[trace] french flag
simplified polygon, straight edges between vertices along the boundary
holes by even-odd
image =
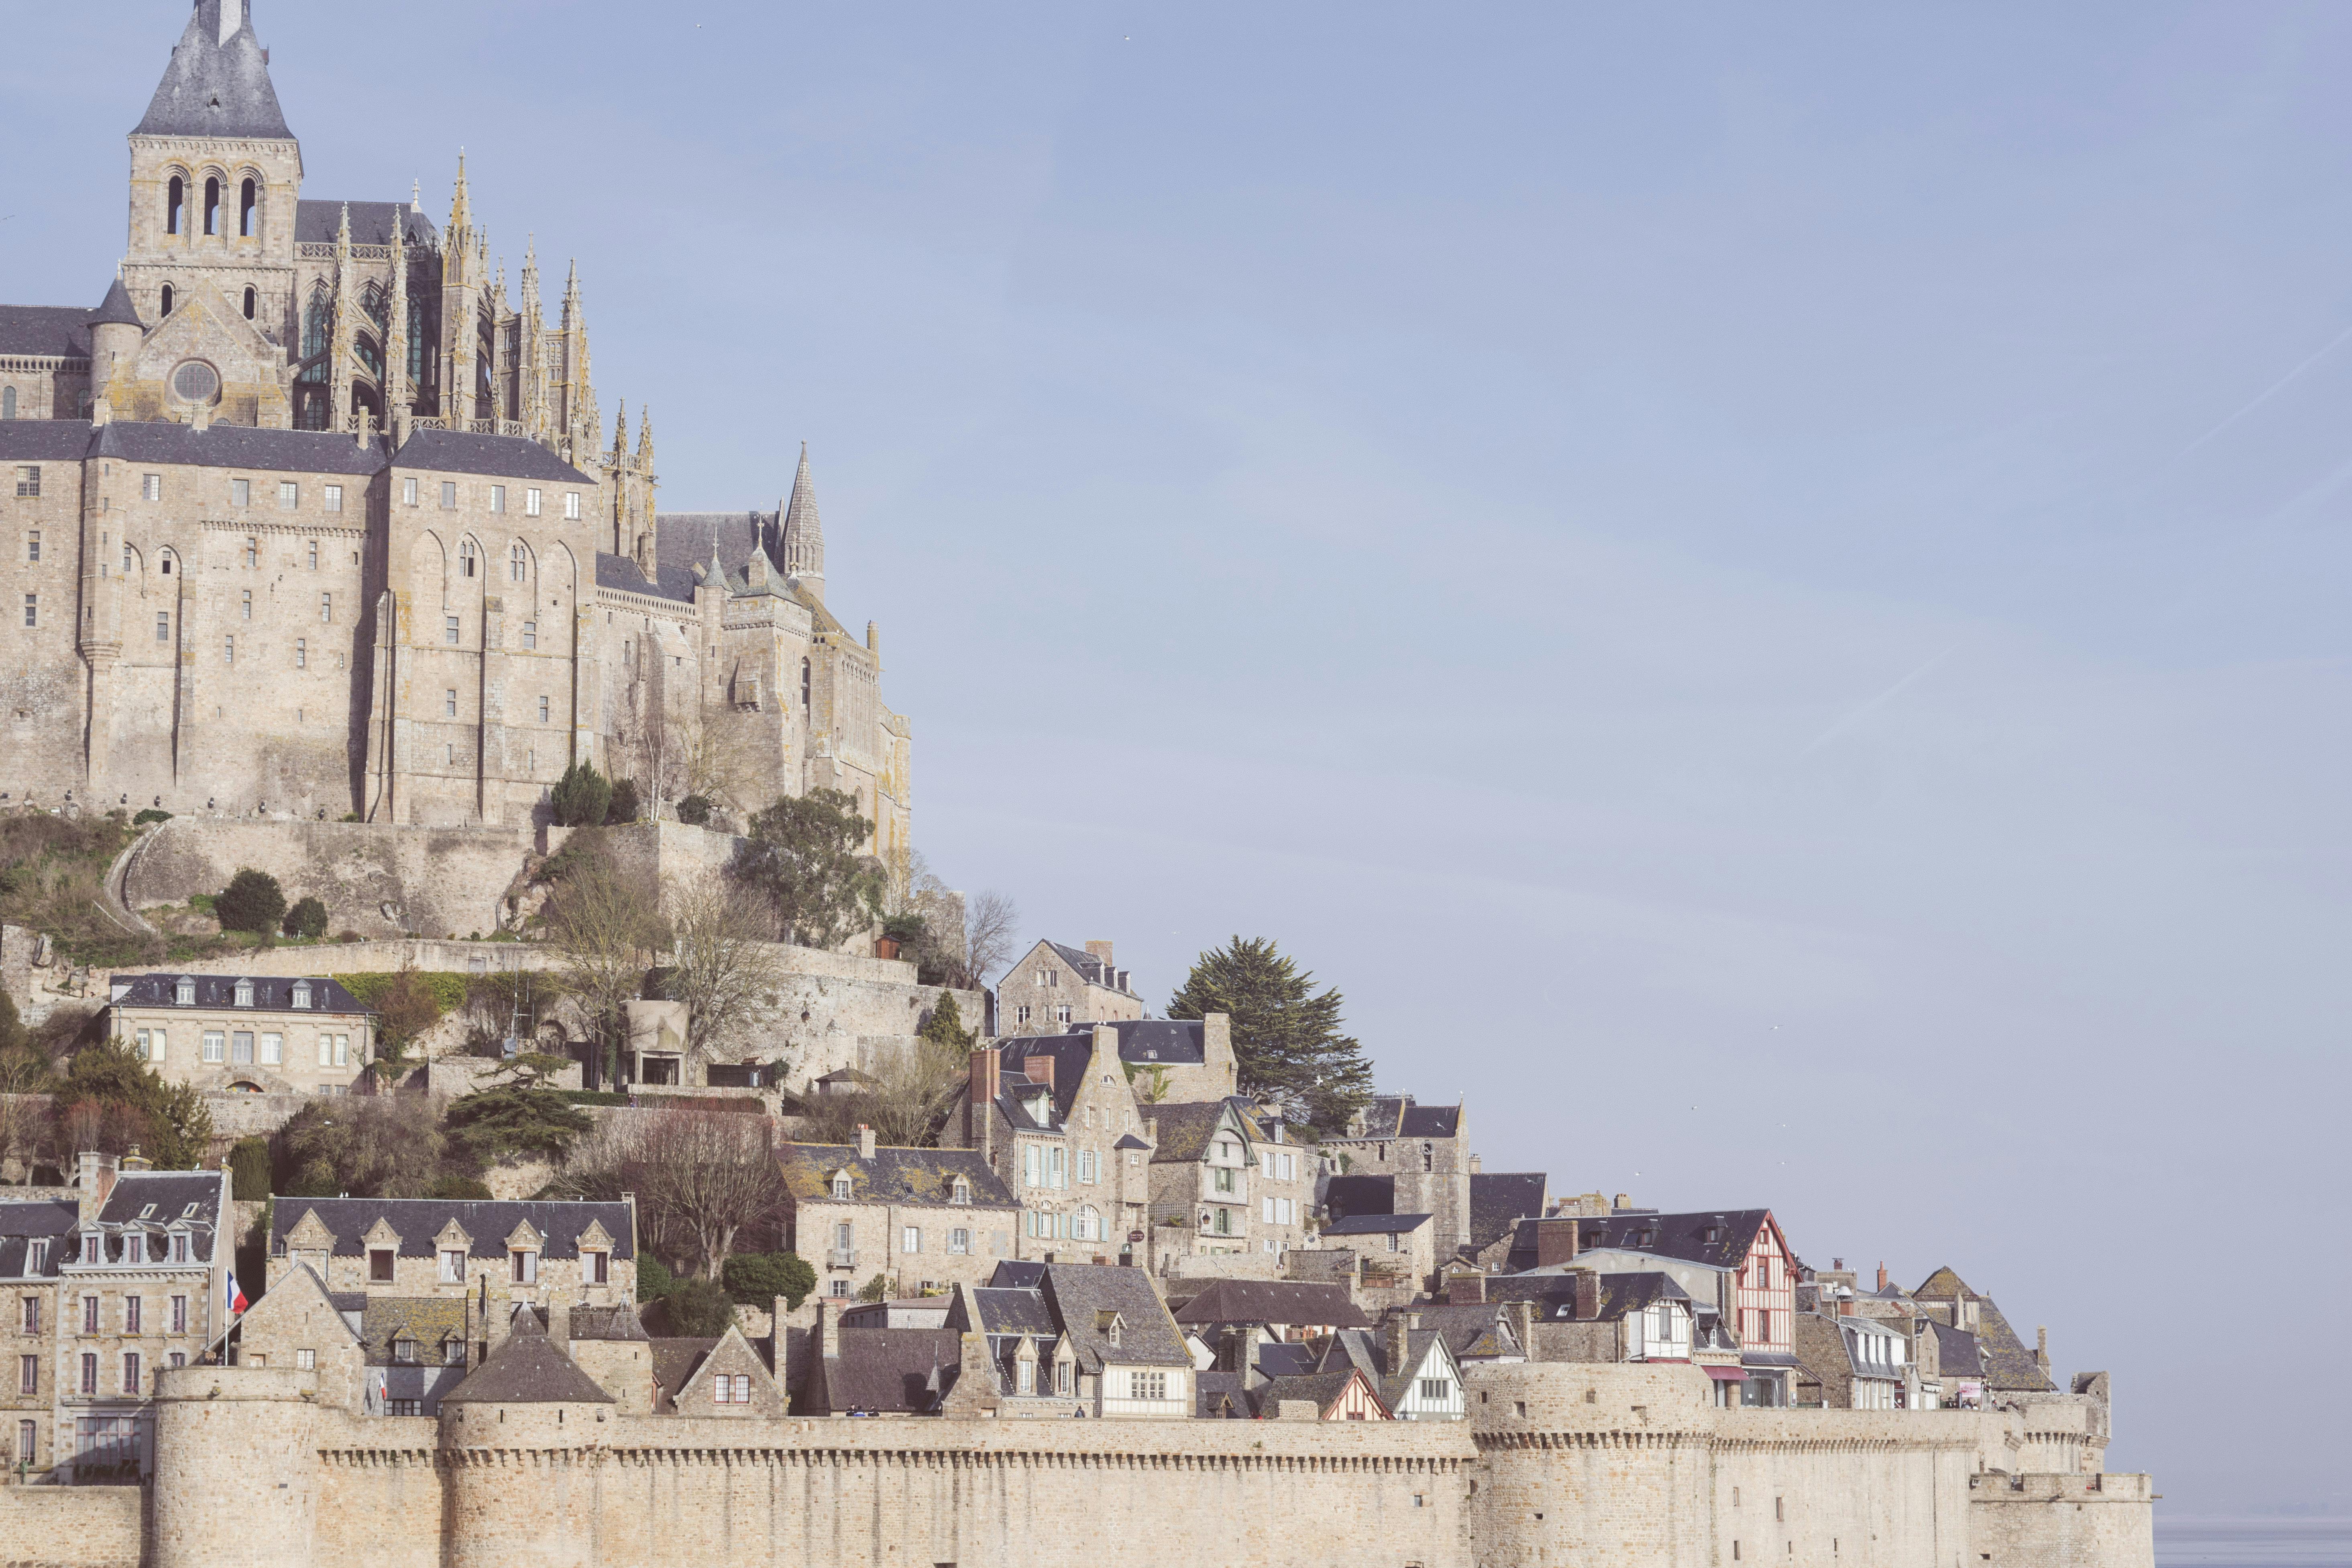
[[[238,1285],[233,1271],[227,1275],[226,1289],[229,1310],[233,1315],[240,1315],[249,1308],[249,1301]]]

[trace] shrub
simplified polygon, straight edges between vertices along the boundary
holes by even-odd
[[[233,1146],[230,1156],[234,1197],[239,1201],[261,1201],[270,1196],[272,1183],[272,1172],[268,1141],[262,1136],[250,1136],[240,1140]]]
[[[797,1308],[817,1282],[813,1266],[793,1252],[743,1255],[728,1258],[721,1271],[727,1292],[737,1301],[767,1309],[775,1298],[783,1298],[789,1310]]]
[[[889,1298],[890,1281],[887,1273],[877,1272],[858,1291],[858,1300],[865,1303],[878,1303]]]
[[[157,808],[147,808],[140,811],[131,818],[132,826],[142,826],[153,823],[162,823],[172,819],[173,814]]]
[[[427,1189],[425,1195],[430,1198],[445,1200],[490,1200],[494,1196],[488,1187],[478,1178],[457,1174],[446,1174],[436,1179]]]
[[[590,763],[577,763],[569,767],[550,792],[550,805],[553,820],[557,826],[572,826],[598,825],[605,821],[614,788]]]
[[[225,890],[213,899],[214,911],[223,930],[265,934],[275,931],[287,911],[287,903],[280,886],[274,876],[247,868],[239,869]]]
[[[307,896],[295,903],[287,912],[281,928],[285,935],[305,938],[317,938],[325,935],[328,918],[324,904],[316,896]]]
[[[725,1289],[715,1282],[698,1278],[690,1278],[676,1281],[665,1300],[673,1334],[680,1337],[715,1338],[724,1333],[733,1321],[733,1303]]]
[[[712,803],[709,798],[698,794],[689,794],[677,803],[677,811],[678,820],[685,825],[702,826],[709,822],[712,810]]]
[[[641,805],[637,785],[633,779],[624,778],[614,782],[604,819],[607,825],[625,825],[635,822],[640,815]]]
[[[341,943],[356,943],[362,940],[359,933],[354,931],[348,929],[337,934],[336,941]]]
[[[648,1305],[666,1297],[675,1289],[676,1280],[667,1267],[649,1252],[641,1251],[636,1258],[636,1296],[640,1304]]]

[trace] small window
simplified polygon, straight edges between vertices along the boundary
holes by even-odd
[[[396,1251],[389,1248],[372,1248],[369,1253],[370,1280],[375,1283],[392,1283],[395,1278]]]
[[[445,689],[445,717],[455,719],[457,715],[457,691],[454,689]]]
[[[343,509],[343,488],[340,485],[328,485],[324,487],[322,506],[325,511],[331,513],[341,513]],[[312,540],[310,549],[312,570],[317,568],[317,543]]]
[[[440,510],[456,510],[457,504],[457,486],[456,482],[444,480],[440,484],[439,489],[440,500]]]
[[[27,561],[33,563],[38,563],[41,558],[41,533],[38,529],[28,531],[27,537]]]
[[[404,1338],[394,1341],[394,1361],[400,1364],[415,1364],[418,1360],[418,1341]]]
[[[16,470],[16,495],[19,498],[38,498],[41,494],[41,469],[38,465],[18,467]]]
[[[580,496],[575,492],[566,492],[564,499],[564,516],[566,520],[577,520],[582,516]]]
[[[503,514],[506,510],[506,487],[495,484],[489,487],[489,495],[490,499],[489,510],[495,514]]]
[[[163,480],[161,474],[151,474],[142,475],[142,499],[148,501],[159,501],[161,498]]]
[[[592,1250],[583,1255],[591,1284],[603,1285],[609,1283],[609,1253],[600,1250]]]
[[[538,699],[538,719],[541,723],[550,722],[551,711],[551,703],[549,698],[542,696]]]
[[[532,517],[541,516],[542,511],[541,492],[539,489],[526,489],[525,500],[525,515]]]
[[[235,1005],[241,1007],[253,1006],[255,994],[252,981],[241,979],[236,983],[234,992]]]
[[[241,619],[248,622],[252,619],[253,595],[250,590],[242,591],[241,601]]]
[[[307,980],[297,981],[291,991],[291,1005],[297,1009],[309,1009],[311,1005],[311,989]]]
[[[470,579],[476,575],[477,552],[472,540],[461,541],[459,551],[460,575]]]
[[[521,635],[522,646],[526,650],[535,650],[537,644],[537,625],[535,621],[527,621],[523,623]]]
[[[528,571],[528,553],[525,545],[516,544],[510,548],[509,561],[510,568],[510,581],[517,583],[527,582]],[[499,510],[503,510],[502,500]]]
[[[34,627],[37,626],[37,594],[26,594],[24,597],[24,625],[27,627]]]
[[[224,637],[224,663],[234,666],[235,661],[235,638],[233,635]]]
[[[446,1284],[464,1284],[466,1277],[466,1269],[468,1254],[464,1248],[444,1248],[438,1251],[439,1282]],[[325,1041],[322,1036],[322,1060]]]
[[[845,1172],[836,1174],[832,1184],[832,1194],[835,1199],[844,1201],[850,1199],[853,1194],[853,1182],[849,1174]]]
[[[296,1351],[296,1365],[298,1370],[308,1371],[316,1370],[315,1349],[302,1348]]]
[[[919,1226],[908,1226],[902,1227],[902,1253],[915,1254],[921,1252],[921,1232]]]
[[[965,1228],[951,1228],[950,1232],[948,1250],[950,1254],[959,1255],[968,1254],[971,1249],[971,1231]]]
[[[243,292],[243,315],[248,321],[256,318],[257,307],[257,291],[253,286],[247,286]]]
[[[333,619],[332,609],[332,597],[331,593],[322,593],[320,601],[320,614],[322,624],[331,623]]]
[[[444,617],[444,637],[446,645],[457,645],[460,640],[460,620],[457,616],[450,615]]]
[[[232,497],[232,506],[238,508],[245,508],[250,505],[250,482],[244,479],[233,479],[231,482]]]
[[[167,317],[173,312],[175,301],[175,292],[173,285],[167,283],[163,286],[160,297],[161,313]]]
[[[536,1250],[512,1249],[510,1253],[510,1283],[535,1284],[539,1254]]]
[[[296,638],[294,646],[294,661],[297,668],[307,668],[307,639]]]
[[[412,477],[404,479],[403,483],[403,501],[405,506],[414,507],[419,505],[419,480]]]
[[[156,615],[155,626],[155,640],[159,643],[169,643],[171,639],[170,626],[171,616],[168,612],[158,611]]]
[[[278,486],[278,510],[289,511],[297,510],[299,506],[299,484],[292,481],[281,481]]]

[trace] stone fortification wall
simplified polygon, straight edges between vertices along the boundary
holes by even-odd
[[[429,935],[498,931],[506,913],[505,897],[535,845],[530,826],[432,827],[394,824],[182,817],[161,825],[135,848],[122,872],[122,900],[133,909],[184,902],[193,894],[219,892],[238,868],[248,867],[275,875],[291,902],[304,896],[318,896],[328,909],[330,931],[355,931],[363,937],[395,937],[409,931]]]
[[[142,1560],[142,1490],[137,1486],[23,1487],[0,1484],[0,1560],[12,1568],[137,1568]]]
[[[2144,1568],[2153,1562],[2151,1479],[2144,1475],[2025,1475],[2008,1477],[1989,1474],[1972,1478],[1969,1510],[1977,1568]]]

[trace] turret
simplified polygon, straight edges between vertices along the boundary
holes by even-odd
[[[119,364],[127,364],[136,353],[145,331],[122,279],[119,274],[89,323],[91,419],[103,425],[111,417],[107,394]]]
[[[793,490],[784,509],[782,526],[783,570],[788,577],[797,579],[813,598],[823,603],[824,588],[824,537],[812,480],[806,445],[803,441]]]

